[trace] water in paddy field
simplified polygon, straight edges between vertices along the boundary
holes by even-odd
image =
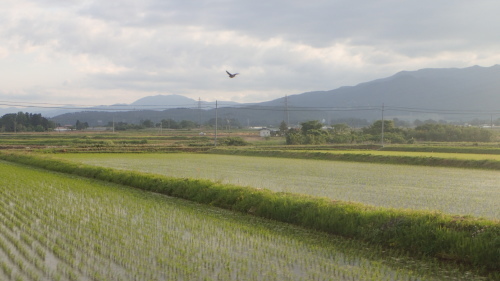
[[[469,215],[491,219],[500,219],[500,208],[498,208],[498,180],[500,172],[486,170],[398,165],[295,159],[284,159],[268,157],[186,154],[126,154],[58,155],[58,157],[68,157],[88,164],[160,174],[169,176],[208,179],[219,182],[268,189],[279,192],[299,193],[330,198],[334,200],[351,201],[370,205],[387,207],[436,211],[456,215]]]
[[[0,280],[7,280],[484,280],[469,273],[448,269],[430,261],[417,261],[406,257],[403,253],[383,251],[355,241],[310,231],[285,224],[244,215],[116,185],[12,165],[0,162],[0,254]]]

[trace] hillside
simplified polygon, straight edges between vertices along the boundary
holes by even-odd
[[[313,107],[355,107],[372,106],[381,107],[383,103],[386,106],[426,109],[430,111],[441,110],[451,110],[490,111],[499,110],[500,102],[500,64],[488,68],[476,66],[462,69],[424,69],[416,71],[402,71],[390,77],[376,80],[349,87],[342,87],[334,90],[310,92],[287,97],[289,106]],[[282,98],[276,100],[263,103],[259,105],[272,106],[283,106],[284,102]]]
[[[348,86],[328,91],[317,91],[288,96],[286,102],[284,97],[270,101],[254,104],[220,103],[218,111],[219,119],[236,119],[241,125],[260,126],[276,125],[283,120],[289,120],[292,125],[311,119],[326,120],[352,118],[371,120],[380,119],[383,105],[386,118],[398,118],[410,121],[417,119],[425,120],[429,119],[450,121],[480,119],[488,120],[492,117],[496,119],[500,114],[500,64],[490,67],[475,66],[461,69],[456,68],[444,69],[425,69],[414,71],[403,71],[389,77],[359,84],[355,86]],[[164,96],[161,95],[143,98],[131,104],[138,111],[130,112],[84,112],[64,114],[54,117],[53,120],[62,124],[73,124],[78,120],[94,125],[96,120],[106,123],[114,117],[124,122],[135,123],[148,119],[158,122],[162,119],[187,120],[204,123],[215,117],[214,104],[202,102],[200,108],[206,110],[198,111],[198,101],[175,95]],[[143,110],[145,109],[163,109],[163,111]],[[285,104],[289,104],[286,111]]]

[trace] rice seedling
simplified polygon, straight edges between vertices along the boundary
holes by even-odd
[[[230,149],[226,148],[222,149],[213,149],[209,151],[212,154],[270,157],[297,159],[305,159],[328,160],[367,163],[406,165],[441,167],[467,168],[493,170],[500,170],[500,162],[497,158],[498,153],[494,153],[496,156],[483,156],[471,157],[472,154],[449,154],[441,153],[435,154],[403,152],[374,151],[370,150],[356,151],[352,151],[318,150],[312,150],[304,148],[298,150],[292,149],[284,149],[280,150],[272,149]]]
[[[332,276],[338,280],[449,280],[448,276],[457,280],[483,280],[480,276],[468,274],[466,279],[462,278],[463,272],[455,272],[445,267],[438,267],[443,273],[430,267],[424,260],[416,262],[399,253],[387,252],[380,255],[380,249],[372,248],[361,242],[313,232],[281,223],[268,221],[251,216],[243,215],[117,185],[26,168],[0,161],[0,227],[0,236],[1,278],[7,280],[229,280],[331,280]],[[27,253],[31,253],[34,259],[27,259],[19,248],[26,248]],[[33,261],[41,261],[46,269],[41,268]],[[391,258],[397,258],[399,263],[393,263]],[[12,227],[6,227],[8,221]]]
[[[352,201],[377,206],[422,210],[434,210],[450,214],[463,215],[500,219],[500,208],[498,208],[498,182],[500,172],[492,171],[429,167],[361,163],[335,162],[312,160],[289,159],[197,154],[186,154],[62,154],[57,157],[93,165],[152,173],[183,178],[207,179],[218,182],[267,189],[274,191],[304,194],[330,198],[334,200]]]
[[[393,156],[399,156],[422,157],[434,157],[448,159],[455,159],[478,160],[493,160],[500,161],[500,154],[482,154],[460,153],[432,152],[425,152],[400,151],[372,150],[351,150],[337,151],[333,150],[323,151],[319,150],[318,152],[326,152],[334,154],[359,154],[370,155]]]

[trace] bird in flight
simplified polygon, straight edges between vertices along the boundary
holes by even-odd
[[[229,76],[229,78],[233,78],[237,76],[236,75],[240,74],[238,73],[233,74],[229,73],[226,69],[226,72]]]

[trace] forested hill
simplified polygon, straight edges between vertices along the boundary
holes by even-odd
[[[448,121],[482,119],[487,120],[500,118],[500,65],[488,67],[474,66],[460,69],[424,69],[416,71],[402,71],[390,77],[328,91],[319,91],[287,96],[271,101],[254,104],[227,104],[218,108],[218,117],[227,120],[235,120],[243,125],[258,126],[278,125],[282,120],[289,120],[291,125],[310,120],[326,120],[352,118],[375,120],[380,118],[383,104],[386,118],[397,118],[410,120],[421,119],[447,120]],[[168,104],[168,99],[161,95],[142,99],[134,105],[154,105],[157,109],[162,108],[167,110],[147,110],[127,112],[84,112],[64,114],[51,119],[57,123],[64,124],[73,124],[78,120],[94,126],[108,122],[112,120],[136,124],[147,119],[157,122],[163,119],[186,120],[204,123],[215,117],[214,106],[204,102],[203,110],[199,110],[197,101],[186,98],[182,99],[177,96],[175,102],[183,108],[171,109],[176,104]]]
[[[390,77],[376,80],[349,87],[342,87],[334,90],[310,92],[292,96],[288,96],[288,104],[296,106],[323,107],[346,107],[369,106],[379,106],[383,104],[387,106],[429,109],[460,110],[482,111],[489,110],[500,110],[500,64],[490,67],[482,67],[476,66],[460,69],[424,69],[416,71],[402,71]],[[262,103],[260,105],[283,105],[283,98]]]

